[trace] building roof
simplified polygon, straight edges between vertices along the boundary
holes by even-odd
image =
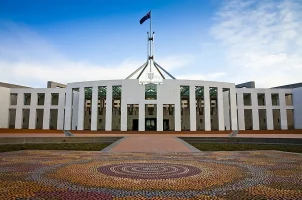
[[[30,87],[18,85],[7,83],[4,82],[0,82],[0,87],[11,88],[30,88]]]

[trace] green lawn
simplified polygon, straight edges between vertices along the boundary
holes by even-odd
[[[8,144],[0,145],[0,152],[16,151],[21,150],[69,150],[88,151],[99,151],[110,145],[110,143],[107,144],[97,143],[52,143],[46,144]]]
[[[276,150],[289,152],[293,152],[302,153],[302,145],[287,145],[267,144],[217,144],[209,143],[197,144],[191,143],[191,145],[202,151],[237,151],[256,150]]]

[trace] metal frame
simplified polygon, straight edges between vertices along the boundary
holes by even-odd
[[[148,37],[147,52],[147,60],[142,66],[137,69],[126,78],[126,79],[130,79],[132,77],[137,73],[140,71],[140,72],[136,79],[139,79],[148,66],[150,67],[150,72],[152,72],[152,62],[153,64],[153,65],[163,79],[167,79],[166,78],[163,73],[163,72],[173,79],[177,79],[173,76],[162,67],[154,61],[154,32],[152,32],[152,18],[151,9],[150,11],[150,30],[151,31],[147,32]],[[151,79],[150,78],[150,83],[152,83]]]

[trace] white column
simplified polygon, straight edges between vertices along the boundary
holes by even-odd
[[[92,96],[91,113],[91,130],[96,131],[97,129],[97,125],[98,121],[97,123],[98,109],[98,86],[94,86],[92,89]]]
[[[24,93],[18,93],[17,100],[16,112],[15,125],[15,129],[20,129],[22,128],[23,116],[23,108],[22,110],[24,103]]]
[[[36,114],[37,98],[37,93],[31,93],[30,111],[29,120],[29,129],[34,129],[36,128],[35,123],[36,125]]]
[[[66,95],[65,112],[64,129],[67,130],[71,130],[72,113],[72,98],[73,94],[72,93],[72,88],[66,88]]]
[[[159,103],[157,105],[157,131],[163,131],[163,104]]]
[[[302,96],[302,87],[298,88],[294,88],[292,91],[293,98],[294,114],[294,128],[297,129],[302,129],[302,106],[301,102]]]
[[[10,101],[10,95],[11,89],[9,88],[0,87],[0,121],[0,128],[10,128],[9,125],[9,118],[11,117],[10,114],[9,110],[11,102]]]
[[[274,130],[273,118],[272,101],[271,97],[271,93],[270,91],[266,91],[265,94],[265,98],[266,112],[266,116],[267,130]]]
[[[45,93],[44,111],[43,114],[43,129],[49,129],[50,121],[50,114],[51,98],[51,93],[49,92],[47,93]]]
[[[219,129],[220,131],[224,131],[225,129],[224,120],[224,116],[223,99],[223,88],[219,87],[217,87],[217,95],[218,111],[218,119]]]
[[[258,96],[256,91],[254,91],[251,93],[252,103],[252,112],[253,126],[253,130],[259,130],[259,118],[258,103]]]
[[[204,117],[205,131],[211,131],[211,123],[210,106],[210,101],[209,86],[204,86]]]
[[[79,96],[78,113],[78,117],[77,130],[83,130],[84,128],[84,115],[85,109],[84,111],[85,95],[85,89],[84,87],[80,87],[79,90]]]
[[[243,93],[237,93],[237,100],[238,116],[239,130],[245,130],[245,123],[244,108]]]
[[[123,99],[122,97],[121,104],[121,131],[127,131],[127,104]],[[123,95],[122,96],[123,98]]]
[[[145,106],[144,102],[140,102],[139,105],[139,131],[145,131]]]
[[[78,115],[79,99],[79,91],[73,91],[72,104],[72,111],[71,126],[71,130],[77,130],[78,122]]]
[[[175,131],[181,131],[181,102],[180,91],[180,87],[179,85],[175,85],[175,91],[176,95],[175,104]]]
[[[105,129],[107,131],[111,131],[112,129],[112,85],[107,85],[106,96],[106,112]]]
[[[281,93],[279,93],[280,105],[280,113],[281,129],[283,130],[287,130],[288,128],[287,118],[286,105],[285,93],[283,92]]]
[[[237,119],[237,113],[236,96],[236,91],[235,86],[230,88],[230,95],[231,111],[231,129],[234,130],[238,130]]]
[[[58,110],[57,125],[57,130],[63,130],[64,128],[64,114],[65,98],[65,90],[64,92],[60,92],[59,95]]]
[[[189,90],[190,92],[189,100],[190,102],[189,101],[190,109],[190,131],[196,131],[196,98],[195,89],[195,85],[191,85]]]
[[[230,121],[230,101],[229,97],[230,93],[228,89],[227,91],[223,92],[223,96],[224,110],[224,120],[225,130],[231,130]]]

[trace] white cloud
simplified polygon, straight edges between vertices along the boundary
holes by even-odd
[[[66,57],[47,41],[42,37],[28,28],[23,26],[17,25],[13,23],[7,24],[0,23],[0,82],[7,82],[15,84],[27,85],[34,87],[45,87],[47,81],[50,80],[63,83],[83,81],[96,80],[124,79],[145,62],[144,57],[140,60],[126,59],[117,65],[113,66],[98,65],[86,62],[76,61]],[[182,55],[178,56],[174,55],[164,58],[158,59],[158,63],[162,65],[165,69],[170,70],[186,66],[195,59],[190,56]]]
[[[221,42],[226,49],[226,53],[229,66],[233,66],[228,70],[233,72],[228,75],[233,76],[234,82],[242,82],[256,80],[256,87],[268,87],[297,82],[301,82],[302,70],[302,51],[301,47],[302,41],[302,1],[298,0],[270,0],[266,1],[250,0],[231,0],[225,2],[219,10],[215,18],[216,22],[211,29],[212,35]]]

